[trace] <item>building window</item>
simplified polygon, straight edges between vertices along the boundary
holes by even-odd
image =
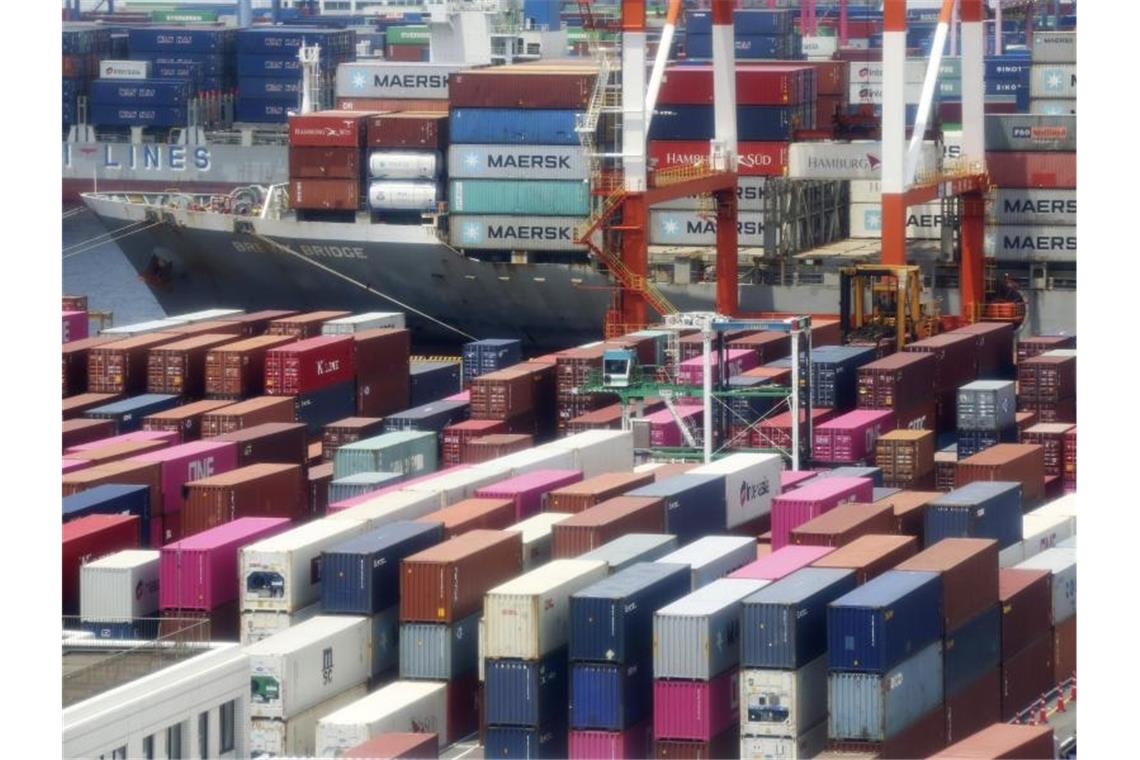
[[[111,756],[111,760],[127,760],[127,746],[123,746],[113,750]]]
[[[154,760],[155,756],[154,741],[155,738],[153,734],[144,737],[142,744],[144,760]]]
[[[234,732],[235,734],[235,723],[236,701],[235,699],[221,705],[219,709],[220,717],[219,721],[220,725],[219,753],[222,754],[233,751],[235,747]]]
[[[203,712],[199,714],[198,727],[198,737],[199,757],[203,760],[209,760],[209,712]]]
[[[169,727],[166,731],[167,757],[173,760],[181,760],[183,756],[182,753],[182,724],[178,723]]]

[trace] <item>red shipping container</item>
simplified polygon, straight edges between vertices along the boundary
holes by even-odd
[[[738,62],[736,68],[736,100],[739,105],[765,105],[774,106],[796,104],[804,102],[805,85],[815,78],[815,70],[813,66],[789,64],[742,65]],[[713,105],[713,67],[709,65],[669,66],[664,73],[657,103],[663,105]]]
[[[999,573],[999,599],[1002,609],[1002,661],[1008,659],[1029,645],[1032,641],[1048,632],[1051,626],[1052,594],[1052,574],[1047,570],[1000,568]]]
[[[241,467],[222,474],[189,482],[185,485],[186,497],[182,512],[182,529],[186,535],[190,536],[245,517],[278,517],[300,522],[306,519],[310,510],[300,465],[263,463]]]
[[[1001,672],[999,667],[988,672],[956,695],[946,700],[945,704],[946,726],[946,739],[948,743],[956,742],[979,731],[988,726],[1001,720]]]
[[[582,472],[575,470],[551,470],[537,470],[477,489],[474,496],[481,498],[502,498],[511,499],[516,507],[515,517],[518,522],[543,510],[545,498],[550,491],[582,481]]]
[[[339,110],[346,111],[395,112],[407,111],[448,113],[449,101],[445,99],[405,99],[383,98],[337,98],[336,105]]]
[[[136,461],[155,462],[161,464],[161,479],[162,497],[161,506],[152,505],[152,513],[170,514],[182,510],[183,490],[186,483],[226,472],[235,468],[237,461],[237,445],[231,442],[207,441],[198,441],[167,448],[138,456]]]
[[[922,431],[928,431],[935,432],[939,429],[938,425],[939,421],[938,414],[939,406],[934,399],[901,412],[895,411],[896,428],[901,430]]]
[[[271,321],[288,317],[297,314],[296,310],[271,309],[258,311],[246,314],[228,315],[226,321],[237,326],[238,335],[244,338],[255,337],[265,333]]]
[[[1021,361],[1018,366],[1018,394],[1019,400],[1057,403],[1076,396],[1076,357],[1037,356]]]
[[[766,364],[787,357],[790,351],[790,341],[787,335],[775,332],[760,332],[737,338],[727,343],[727,349],[749,349],[755,351],[760,364]],[[741,374],[748,376],[759,376],[772,378],[780,377],[786,372],[790,377],[790,369],[751,366]],[[777,384],[773,378],[773,383]]]
[[[87,358],[89,350],[93,347],[112,342],[117,339],[111,336],[97,336],[63,343],[62,348],[62,393],[65,398],[69,396],[86,392],[88,383],[88,365]]]
[[[63,615],[76,614],[78,610],[80,570],[84,564],[121,550],[140,547],[140,519],[133,515],[109,515],[97,514],[82,517],[62,524],[62,591]]]
[[[1004,188],[1052,188],[1075,189],[1077,177],[1076,153],[1054,152],[987,152],[986,156],[987,168],[994,186]]]
[[[88,311],[88,301],[87,296],[64,295],[61,299],[61,307],[62,311]]]
[[[867,503],[873,502],[873,482],[867,478],[836,477],[820,480],[814,480],[788,494],[777,496],[772,502],[772,548],[777,550],[789,544],[791,531],[797,527],[843,503],[853,501]]]
[[[312,516],[318,516],[327,514],[329,510],[329,485],[333,479],[334,471],[334,464],[330,462],[309,467],[307,474],[309,511]],[[379,492],[365,496],[379,496]]]
[[[1077,429],[1074,425],[1066,435],[1064,454],[1064,487],[1068,490],[1076,490],[1077,482]]]
[[[62,450],[65,451],[73,446],[99,440],[114,435],[115,424],[113,420],[105,419],[91,419],[81,418],[68,420],[62,422]]]
[[[294,209],[309,210],[356,210],[362,207],[361,181],[354,179],[303,179],[291,178],[289,185],[289,206]]]
[[[1019,339],[1017,346],[1017,359],[1019,363],[1023,360],[1039,355],[1047,351],[1057,349],[1076,349],[1076,336],[1068,336],[1035,336]]]
[[[425,111],[371,115],[368,119],[366,144],[371,148],[412,148],[440,150],[448,145],[448,115],[444,113]]]
[[[846,545],[862,535],[873,534],[888,534],[893,532],[895,522],[893,506],[889,503],[867,504],[852,502],[837,507],[822,515],[803,524],[791,532],[791,544],[836,547]]]
[[[238,574],[240,551],[242,547],[286,530],[291,525],[287,518],[242,518],[161,547],[160,559],[159,607],[164,610],[213,610],[237,599],[240,586]]]
[[[205,392],[209,397],[235,399],[258,395],[264,392],[264,364],[266,352],[270,349],[293,342],[294,338],[289,335],[261,335],[234,342],[208,351],[205,361]]]
[[[428,60],[428,46],[409,44],[392,44],[390,43],[386,45],[385,54],[385,59],[394,62],[424,62]]]
[[[1061,684],[1071,678],[1075,678],[1077,659],[1077,618],[1075,615],[1054,626],[1054,683]]]
[[[446,683],[448,743],[454,743],[476,732],[478,728],[479,689],[478,670],[472,670],[465,674],[454,677]]]
[[[227,400],[202,400],[144,417],[142,421],[142,430],[147,431],[163,431],[175,433],[177,443],[184,443],[197,440],[201,437],[201,424],[203,416],[232,404]]]
[[[354,359],[357,376],[357,414],[361,416],[382,417],[407,408],[409,404],[410,390],[409,358],[410,354],[410,332],[405,329],[389,329],[377,328],[354,333],[355,349]]]
[[[289,147],[289,177],[301,179],[350,179],[359,181],[364,175],[364,168],[361,163],[362,150],[354,147],[304,147],[295,145]]]
[[[522,66],[501,66],[495,68],[471,70],[452,74],[449,79],[449,99],[452,108],[478,107],[483,108],[561,109],[583,109],[589,104],[597,74],[579,67],[557,70],[547,67],[539,70]]]
[[[530,434],[496,434],[470,439],[465,443],[461,457],[461,464],[476,464],[499,458],[508,454],[533,448],[534,444],[534,436]],[[528,427],[534,428],[533,421]]]
[[[1047,630],[1044,634],[1038,637],[1023,649],[1002,662],[1002,721],[1011,721],[1023,710],[1032,706],[1054,687],[1054,643],[1052,630]]]
[[[613,539],[631,532],[660,533],[665,531],[664,501],[658,498],[644,497],[620,496],[601,503],[554,525],[552,529],[552,557],[557,558],[572,558],[596,548]]]
[[[743,141],[738,144],[737,172],[742,176],[785,176],[788,167],[789,155],[789,142],[769,142]],[[708,163],[710,154],[708,141],[668,141],[654,140],[649,142],[648,155],[651,165],[657,170],[690,165],[700,162]]]
[[[436,733],[382,733],[363,743],[342,752],[339,757],[367,760],[396,760],[406,758],[410,760],[423,760],[427,758],[438,758],[439,742]]]
[[[980,322],[960,328],[951,332],[973,335],[975,339],[978,358],[978,379],[992,379],[1011,378],[1014,367],[1014,331],[1011,323]]]
[[[1075,426],[1068,423],[1041,423],[1033,426],[1021,433],[1020,438],[1020,443],[1039,445],[1043,447],[1044,471],[1047,477],[1064,477],[1066,456],[1065,447],[1068,434]]]
[[[660,738],[708,741],[739,722],[738,670],[733,668],[707,681],[667,680],[655,679],[654,684],[653,706],[654,714],[654,735]]]
[[[69,452],[69,458],[76,460],[84,460],[90,465],[95,465],[125,460],[135,456],[166,447],[168,443],[162,440],[129,440],[97,445],[78,451]]]
[[[972,335],[945,333],[936,336],[911,343],[904,347],[905,352],[929,353],[934,356],[937,363],[934,372],[934,390],[936,394],[953,390],[977,378],[977,356],[975,352],[975,341]]]
[[[301,395],[351,380],[355,377],[354,358],[354,342],[351,335],[338,336],[322,336],[300,341],[268,350],[265,360],[265,387],[267,395]]]
[[[945,632],[955,631],[964,623],[998,603],[998,543],[991,539],[965,538],[946,538],[898,565],[897,570],[926,571],[940,573],[942,581],[942,603],[943,625]]]
[[[842,96],[845,100],[849,87],[849,63],[841,60],[830,60],[826,61],[806,61],[805,65],[813,67],[816,73],[816,92],[818,96]]]
[[[361,148],[364,144],[367,114],[357,111],[347,111],[327,110],[289,116],[289,146],[314,147],[330,147]]]
[[[879,436],[894,429],[895,425],[894,413],[888,410],[856,410],[834,418],[817,426],[814,431],[813,446],[813,458],[822,462],[847,463],[856,463],[872,459],[875,451],[875,442]]]
[[[476,529],[493,530],[504,530],[515,524],[516,503],[510,498],[482,498],[478,497],[460,501],[448,507],[417,518],[416,522],[439,523],[443,525],[444,541]]]
[[[931,756],[930,760],[961,760],[965,758],[1008,758],[1022,760],[1037,760],[1054,757],[1055,750],[1054,729],[1048,725],[1030,725],[1008,724],[995,721],[991,725],[951,745],[943,751]]]
[[[646,720],[620,732],[593,730],[571,730],[569,733],[568,760],[596,760],[600,758],[607,758],[611,760],[639,760],[653,756],[653,720]]]
[[[145,392],[147,381],[148,351],[166,343],[174,342],[179,337],[164,333],[149,333],[91,347],[88,352],[87,391],[121,394],[139,394]]]
[[[474,530],[404,559],[401,564],[400,601],[400,621],[407,622],[451,623],[466,617],[481,608],[486,591],[522,573],[522,544],[520,532],[506,531]]]
[[[867,535],[856,539],[845,546],[836,549],[824,557],[812,562],[812,567],[851,569],[855,571],[857,583],[862,584],[895,567],[904,560],[915,555],[920,544],[916,538],[908,536]]]
[[[937,360],[928,354],[902,352],[894,354],[859,367],[857,371],[858,408],[905,410],[930,402],[933,396]]]
[[[464,448],[467,442],[472,439],[505,431],[506,427],[504,422],[496,420],[467,420],[445,427],[442,431],[442,456],[444,466],[460,464],[462,460]]]
[[[567,421],[565,427],[567,434],[572,434],[592,430],[620,430],[622,423],[622,408],[620,404],[615,404],[587,412]],[[648,406],[645,412],[649,413]]]
[[[174,341],[150,350],[148,355],[147,376],[147,392],[152,393],[169,393],[193,398],[203,396],[205,388],[205,362],[207,353],[211,348],[235,341],[235,336],[223,334],[203,334]]]
[[[201,421],[202,438],[209,438],[253,426],[271,422],[294,422],[296,418],[294,400],[290,397],[259,396],[248,400],[228,405],[216,411],[205,414]]]
[[[548,495],[544,511],[556,512],[577,513],[610,499],[654,482],[654,472],[641,473],[627,472],[606,473],[551,491]]]
[[[1019,481],[1023,488],[1022,503],[1024,511],[1028,511],[1039,504],[1044,494],[1044,449],[1040,446],[1028,444],[1014,444],[1002,443],[993,446],[956,463],[955,470],[955,487],[961,487],[975,481]]]
[[[471,418],[476,419],[491,419],[506,420],[529,413],[544,417],[554,409],[556,392],[556,375],[555,366],[550,364],[524,363],[517,366],[481,375],[471,382]]]
[[[350,316],[352,312],[331,310],[325,310],[302,313],[271,320],[265,332],[269,335],[287,335],[299,340],[319,336],[324,322],[344,317]]]

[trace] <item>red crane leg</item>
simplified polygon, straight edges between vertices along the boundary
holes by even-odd
[[[739,315],[737,198],[735,187],[718,191],[714,194],[717,207],[716,272],[716,311],[722,315],[734,316]]]
[[[961,256],[959,278],[959,287],[962,319],[968,323],[976,321],[979,317],[985,300],[984,281],[984,234],[985,200],[981,193],[971,193],[962,196],[961,203],[962,212],[961,229]]]
[[[648,271],[648,243],[646,230],[648,225],[648,207],[644,194],[630,194],[623,200],[621,230],[621,261],[629,271],[644,282]],[[623,318],[626,324],[632,326],[643,326],[648,323],[646,317],[647,311],[645,300],[642,291],[626,289],[622,294],[622,304]]]

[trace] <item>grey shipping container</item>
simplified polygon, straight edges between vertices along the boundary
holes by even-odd
[[[1075,152],[1077,144],[1077,130],[1076,117],[1072,115],[1032,115],[1028,114],[1004,115],[991,114],[986,116],[985,137],[987,151]]]
[[[1011,381],[978,380],[960,387],[957,392],[957,429],[964,430],[1001,431],[1014,424],[1017,405],[1015,383]]]
[[[753,669],[742,670],[739,677],[741,733],[747,735],[774,736],[798,736],[827,718],[828,710],[828,672],[826,656],[821,656],[797,670]]]
[[[884,674],[838,671],[831,671],[828,684],[829,738],[881,742],[899,734],[943,701],[943,668],[942,645],[940,641],[930,645]]]
[[[1051,63],[1049,64],[1035,64],[1031,67],[1030,80],[1030,98],[1065,99],[1077,99],[1077,68],[1075,64]]]
[[[582,250],[584,246],[575,242],[576,238],[575,230],[586,226],[585,218],[550,216],[454,215],[450,215],[450,244],[457,249],[537,250]]]
[[[654,617],[653,630],[653,671],[656,678],[707,680],[735,666],[739,662],[740,612],[742,599],[768,584],[764,581],[747,579],[720,579],[658,610]]]
[[[450,680],[476,670],[478,657],[478,625],[481,612],[477,612],[453,624],[421,623],[405,623],[400,626],[399,647],[399,674],[402,679],[421,679]]]
[[[675,536],[664,534],[631,533],[613,540],[583,555],[579,555],[578,559],[589,560],[601,560],[607,562],[611,573],[617,573],[634,564],[641,562],[653,562],[678,548]]]
[[[756,560],[756,541],[751,537],[723,536],[706,536],[656,560],[663,564],[682,564],[690,567],[692,591],[701,588]]]
[[[1076,55],[1077,37],[1075,32],[1042,31],[1034,33],[1031,50],[1031,59],[1033,63],[1076,63],[1077,59]]]
[[[1004,225],[985,227],[985,255],[1004,261],[1055,262],[1075,262],[1077,253],[1077,228],[1072,226],[1030,226]]]
[[[740,736],[740,760],[798,760],[820,756],[826,747],[828,726],[827,721],[823,720],[816,726],[796,737],[770,737]],[[843,754],[849,760],[861,760],[877,756],[872,754]]]
[[[998,225],[1062,226],[1077,225],[1077,191],[1070,189],[1038,188],[1000,188],[994,191],[993,200],[989,207],[988,221]]]
[[[578,146],[540,146],[473,144],[451,145],[448,154],[448,171],[452,178],[583,180],[589,177],[584,147]]]

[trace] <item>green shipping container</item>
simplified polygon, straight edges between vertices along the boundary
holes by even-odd
[[[189,10],[185,11],[169,10],[156,10],[151,13],[151,20],[158,23],[181,24],[212,23],[217,21],[218,15],[216,11],[210,10]]]
[[[409,25],[405,26],[391,26],[386,29],[386,43],[404,45],[430,45],[430,33],[426,25]]]
[[[402,431],[380,435],[340,447],[334,455],[334,478],[339,479],[364,472],[396,472],[406,475],[425,474],[435,471],[438,466],[438,447],[437,436],[434,432]]]
[[[583,181],[509,180],[451,180],[449,202],[451,211],[474,214],[502,214],[509,215],[530,214],[546,216],[586,216],[589,212],[589,184]]]

